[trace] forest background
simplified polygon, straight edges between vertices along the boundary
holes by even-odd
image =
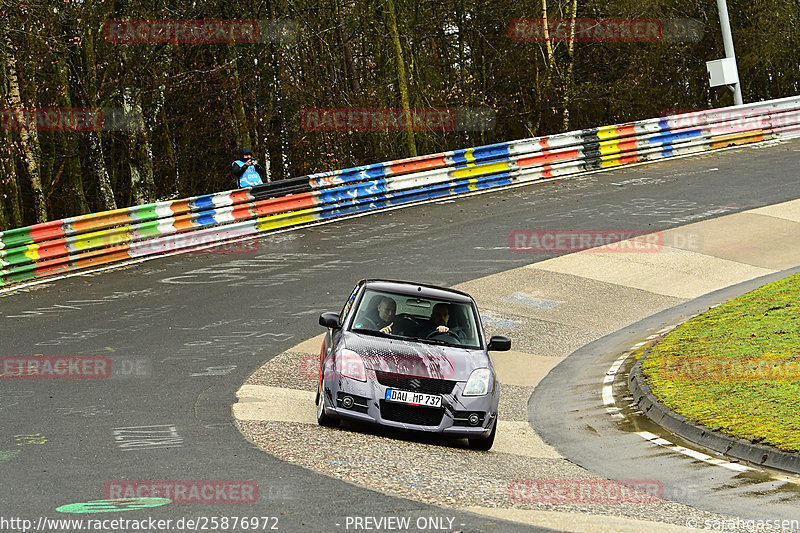
[[[490,0],[472,3],[465,0],[211,0],[206,2],[59,0],[0,1],[0,230],[91,212],[233,189],[230,167],[241,145],[251,147],[256,158],[268,164],[271,181],[393,159],[734,104],[731,91],[709,87],[705,61],[725,57],[715,0]],[[800,94],[800,0],[728,0],[744,101],[751,102]],[[383,110],[382,118],[397,116],[397,110],[456,117],[442,127],[336,126],[332,110]],[[226,30],[238,25],[239,38],[225,40],[213,35],[198,39],[129,32],[147,21],[204,21]],[[621,19],[659,23],[660,35],[643,39],[602,33]],[[41,117],[56,109],[58,120],[88,119],[78,127],[22,125],[22,117]],[[597,21],[594,34],[580,33],[588,21]],[[257,26],[257,38],[247,31],[248,24]],[[90,120],[101,109],[103,123]]]

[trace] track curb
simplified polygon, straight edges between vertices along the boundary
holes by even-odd
[[[653,422],[673,433],[689,441],[700,445],[727,457],[800,475],[800,454],[786,452],[770,446],[757,444],[745,439],[733,437],[707,427],[673,411],[659,400],[652,392],[642,371],[642,364],[656,342],[647,349],[631,370],[628,380],[628,388],[640,410]]]

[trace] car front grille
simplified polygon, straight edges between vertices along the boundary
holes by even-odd
[[[379,383],[384,386],[390,388],[430,394],[451,394],[457,381],[446,380],[431,378],[416,377],[398,374],[393,374],[376,371],[376,376]]]
[[[424,426],[439,426],[444,413],[443,409],[403,405],[381,400],[380,402],[381,416],[384,420]]]

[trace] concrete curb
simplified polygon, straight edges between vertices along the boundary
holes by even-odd
[[[673,433],[689,441],[700,445],[728,457],[797,474],[800,474],[800,454],[785,452],[773,447],[754,443],[748,440],[730,436],[697,423],[673,411],[661,402],[652,392],[642,371],[642,364],[652,348],[651,345],[633,367],[628,379],[628,388],[640,410],[655,423]]]

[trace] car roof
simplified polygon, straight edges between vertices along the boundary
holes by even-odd
[[[376,279],[367,279],[365,282],[367,288],[409,296],[413,296],[444,300],[463,303],[472,303],[473,299],[469,294],[459,291],[427,284],[407,281]]]

